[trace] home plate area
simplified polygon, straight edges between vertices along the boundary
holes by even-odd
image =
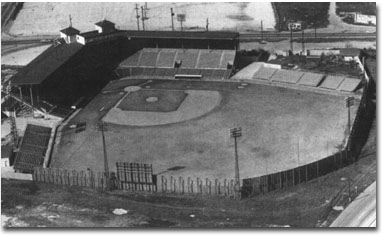
[[[220,102],[220,95],[218,91],[200,90],[182,90],[145,89],[133,89],[128,87],[123,90],[127,93],[109,111],[104,117],[103,120],[105,122],[122,125],[135,126],[146,126],[161,125],[180,122],[199,117],[213,110]]]

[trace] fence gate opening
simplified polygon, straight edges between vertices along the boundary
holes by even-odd
[[[133,163],[121,162],[116,162],[117,172],[117,177],[120,184],[120,188],[124,190],[143,191],[157,191],[157,176],[153,174],[152,165],[150,164]]]

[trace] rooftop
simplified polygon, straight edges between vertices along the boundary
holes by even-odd
[[[77,43],[67,44],[61,40],[60,40],[58,45],[53,45],[46,50],[25,67],[18,73],[13,76],[11,80],[13,85],[29,85],[40,84],[60,67],[65,63],[75,54],[81,49],[83,45]]]
[[[64,29],[60,30],[60,32],[70,36],[75,35],[80,33],[80,31],[70,26],[71,27],[68,27]]]

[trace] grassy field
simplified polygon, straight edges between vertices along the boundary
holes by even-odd
[[[240,126],[243,130],[243,136],[239,141],[240,174],[242,178],[252,177],[280,171],[315,161],[337,151],[344,140],[347,120],[347,111],[344,107],[344,98],[340,97],[254,84],[250,84],[244,89],[238,89],[239,82],[210,82],[155,80],[149,84],[151,89],[208,90],[218,91],[222,97],[219,105],[206,115],[187,121],[167,125],[140,127],[115,125],[110,124],[105,132],[110,169],[115,170],[115,162],[119,161],[149,163],[154,165],[154,173],[164,172],[175,176],[221,178],[232,178],[234,166],[234,144],[228,133],[229,128]],[[123,95],[118,91],[129,85],[145,82],[134,80],[123,80],[115,83],[110,87],[117,92],[100,93],[92,102],[70,121],[67,126],[80,122],[87,122],[88,129],[84,132],[75,134],[63,134],[52,161],[51,167],[86,170],[88,168],[95,170],[103,170],[101,133],[95,129],[96,124]],[[182,170],[167,172],[170,167],[182,166]],[[354,115],[357,106],[351,108]]]
[[[339,14],[339,12],[358,12],[362,14],[371,15],[376,15],[376,2],[337,2],[336,4],[337,10],[336,8],[336,13]]]
[[[287,25],[285,21],[301,21],[306,26],[313,29],[312,23],[318,28],[326,27],[329,23],[328,17],[329,3],[327,2],[275,2],[274,4],[276,9],[279,20],[277,23],[277,29],[282,30],[287,30]]]

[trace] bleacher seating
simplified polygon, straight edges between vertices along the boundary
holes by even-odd
[[[222,50],[203,50],[200,55],[197,67],[200,68],[219,68],[222,55]]]
[[[158,54],[158,52],[153,51],[149,51],[143,50],[140,58],[138,64],[138,66],[147,67],[155,67],[156,65],[157,58]]]
[[[176,53],[177,52],[176,49],[165,49],[160,51],[158,60],[157,61],[156,67],[167,68],[173,68],[174,66],[174,64]]]
[[[225,50],[224,49],[223,54],[220,64],[219,68],[226,69],[227,69],[228,64],[234,65],[232,64],[234,64],[235,56],[235,51]]]
[[[182,61],[181,67],[184,68],[195,68],[197,63],[199,51],[201,50],[191,49],[187,49],[189,50],[178,50],[176,61]]]
[[[235,50],[220,50],[198,49],[149,48],[145,48],[122,62],[116,72],[120,77],[133,76],[139,76],[165,78],[174,78],[174,74],[195,75],[203,75],[204,78],[211,79],[228,79],[231,74],[232,68],[228,68],[228,64],[234,65],[235,54]],[[219,70],[214,73],[213,75],[214,70]]]
[[[32,173],[34,168],[35,167],[42,166],[51,135],[52,128],[41,126],[36,125],[28,124],[25,131],[24,136],[21,143],[19,151],[16,156],[14,168],[17,171],[27,173]]]

